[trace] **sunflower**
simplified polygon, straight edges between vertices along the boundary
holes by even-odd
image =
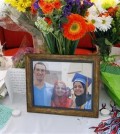
[[[71,14],[67,17],[68,21],[68,22],[63,24],[63,31],[64,37],[65,37],[70,40],[77,40],[83,37],[87,31],[87,25],[84,18],[81,16],[77,14]]]

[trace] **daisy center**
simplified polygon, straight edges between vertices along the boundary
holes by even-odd
[[[92,24],[95,24],[96,21],[93,19],[91,20]]]
[[[106,21],[104,20],[102,20],[102,24],[106,24]]]
[[[80,29],[80,25],[77,23],[73,23],[70,28],[70,32],[74,32],[75,33],[79,31]]]

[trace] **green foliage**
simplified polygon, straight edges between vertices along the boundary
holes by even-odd
[[[120,42],[120,6],[119,8],[115,15],[114,19],[112,23],[111,36],[110,40],[111,42],[111,43],[115,44]]]
[[[112,45],[108,40],[107,38],[101,37],[102,38],[98,38],[96,42],[96,43],[99,47],[101,56],[102,56],[103,59],[104,57],[109,55],[111,51],[111,45]]]

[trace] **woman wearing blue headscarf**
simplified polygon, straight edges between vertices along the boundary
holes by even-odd
[[[72,80],[73,84],[73,90],[74,94],[73,97],[74,95],[73,99],[74,103],[72,107],[72,108],[81,109],[88,109],[88,110],[92,109],[92,105],[91,101],[92,97],[87,90],[88,86],[92,83],[92,79],[81,74],[77,73],[76,72]]]

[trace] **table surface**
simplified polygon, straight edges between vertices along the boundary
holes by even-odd
[[[18,109],[21,111],[21,115],[19,117],[15,117],[11,116],[4,128],[0,130],[0,134],[94,134],[94,130],[89,128],[93,126],[96,126],[103,120],[110,118],[110,116],[106,117],[101,116],[99,112],[99,118],[89,118],[85,117],[69,116],[57,115],[47,114],[35,113],[31,113],[27,112],[26,100],[26,96],[24,95],[16,94],[14,100],[12,104],[9,97],[10,96],[8,96],[2,100],[0,100],[0,104],[1,104],[5,105],[13,109]],[[111,99],[108,96],[104,90],[102,86],[100,87],[99,98],[99,106],[101,109],[101,104],[104,103],[106,103],[106,107],[111,110],[110,107],[110,103]],[[7,60],[9,63],[7,67],[10,68],[8,67],[12,66],[11,58],[7,56]],[[0,72],[0,76],[4,76],[1,74]],[[1,77],[0,77],[1,80],[3,78]],[[116,49],[115,52],[116,54]]]
[[[14,98],[14,100],[12,104],[8,96],[2,100],[0,100],[1,101],[0,103],[9,107],[13,109],[18,109],[21,111],[21,115],[19,117],[15,117],[11,116],[5,127],[1,130],[0,129],[0,134],[94,134],[94,129],[88,129],[93,126],[97,126],[101,121],[102,120],[107,119],[111,116],[104,117],[99,114],[99,117],[97,118],[93,118],[81,117],[73,116],[55,115],[49,114],[35,113],[31,113],[27,112],[26,100],[26,96],[24,95],[16,94]],[[109,110],[110,108],[110,99],[102,87],[100,88],[99,99],[99,106],[100,108],[102,103],[106,103],[107,104],[106,106]]]

